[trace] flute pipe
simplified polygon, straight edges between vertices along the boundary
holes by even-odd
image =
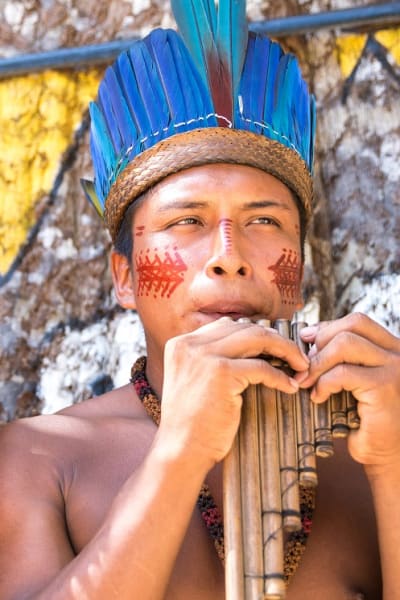
[[[308,399],[308,404],[305,396],[302,411],[303,409],[305,415],[309,409],[312,415],[310,422],[312,423],[313,433],[307,435],[307,442],[311,437],[314,446],[313,453],[321,457],[325,457],[332,456],[333,452],[332,426],[331,411],[331,405],[330,401],[317,405],[312,403],[309,397],[309,392],[307,389]],[[302,321],[292,324],[292,332],[293,338],[302,351],[307,355],[309,349],[307,344],[304,343],[301,337],[301,330],[308,325]],[[316,459],[315,461],[315,475],[316,473]]]
[[[261,491],[260,468],[258,434],[258,397],[257,386],[249,386],[244,394],[241,420],[239,428],[239,447],[240,461],[243,547],[244,588],[246,600],[259,600],[263,598],[264,578],[262,521],[261,502]]]
[[[296,395],[296,415],[297,437],[298,469],[299,482],[307,487],[315,487],[318,483],[317,467],[316,462],[316,457],[314,449],[315,445],[314,427],[313,420],[313,413],[308,390],[300,390]]]
[[[298,485],[297,452],[294,430],[293,400],[290,396],[277,391],[278,401],[278,420],[280,471],[283,526],[286,531],[295,531],[301,529],[300,501]]]
[[[232,448],[224,460],[223,469],[223,489],[224,523],[225,565],[225,576],[226,600],[245,600],[244,589],[243,541],[242,526],[241,483],[239,445],[238,435],[236,436]]]
[[[277,391],[278,406],[277,407],[277,417],[279,437],[279,449],[283,524],[285,530],[290,531],[301,530],[300,502],[298,483],[298,466],[295,413],[295,405],[293,396],[282,392]],[[279,319],[274,322],[274,326],[278,333],[288,340],[291,337],[290,322],[284,319]]]
[[[357,407],[357,401],[351,392],[345,392],[346,399],[346,403],[347,421],[349,429],[353,430],[354,429],[358,429],[360,426],[360,418],[358,414]]]
[[[332,434],[333,438],[344,438],[348,436],[349,430],[347,415],[347,406],[346,397],[345,393],[336,393],[331,395],[332,426]]]
[[[309,390],[300,389],[296,395],[296,423],[297,435],[298,461],[299,481],[305,486],[316,486],[318,482],[316,460],[314,449],[315,445],[314,426],[312,403],[310,399]],[[301,337],[301,330],[307,326],[307,323],[301,321],[292,324],[292,338],[304,354],[308,355],[308,344],[303,341]]]
[[[333,441],[331,427],[332,427],[331,420],[331,411],[330,398],[321,404],[313,404],[315,437],[315,452],[318,457],[328,457],[332,456],[334,452],[333,445]]]
[[[270,600],[280,600],[285,598],[286,588],[284,580],[284,545],[282,511],[279,456],[279,446],[277,424],[277,403],[275,391],[260,385],[259,396],[259,435],[260,457],[263,540],[264,570],[264,598]]]

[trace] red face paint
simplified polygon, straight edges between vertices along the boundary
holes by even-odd
[[[135,256],[136,271],[138,277],[137,292],[139,296],[148,296],[152,293],[154,298],[161,297],[165,297],[169,298],[175,290],[184,280],[183,272],[187,270],[186,265],[179,254],[175,246],[171,254],[166,248],[163,254],[158,252],[158,249],[142,251]]]
[[[301,270],[301,265],[298,253],[291,250],[283,249],[283,252],[281,256],[275,264],[268,269],[274,272],[274,276],[273,282],[277,285],[281,295],[284,304],[294,304],[298,301],[300,292]]]
[[[233,220],[226,218],[224,218],[219,221],[218,225],[221,227],[221,234],[223,242],[224,249],[227,254],[231,254],[233,245],[232,236],[232,232]]]
[[[137,226],[135,230],[135,236],[138,237],[142,236],[144,232],[145,228],[145,226]]]

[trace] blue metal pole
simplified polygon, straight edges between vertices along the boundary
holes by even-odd
[[[61,69],[92,66],[103,64],[111,61],[124,50],[130,47],[136,38],[125,39],[94,45],[70,48],[62,48],[52,51],[30,54],[20,55],[0,60],[0,78],[41,71],[48,69]]]
[[[268,21],[260,21],[251,23],[250,28],[254,31],[277,37],[288,35],[298,35],[313,32],[321,29],[352,28],[370,25],[386,26],[400,24],[400,1],[377,5],[373,5],[355,8],[275,19]],[[5,59],[0,59],[0,79],[13,76],[50,69],[60,69],[93,66],[110,62],[121,52],[127,48],[134,42],[135,38],[113,41],[100,44],[75,48],[63,48],[48,52],[15,56]]]
[[[322,12],[314,14],[289,17],[267,21],[252,22],[251,26],[252,30],[261,33],[265,33],[272,36],[298,35],[308,33],[322,29],[349,28],[357,28],[368,25],[372,25],[386,26],[400,23],[400,1],[377,5],[373,5],[355,8],[332,11]]]

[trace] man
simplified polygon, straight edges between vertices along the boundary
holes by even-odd
[[[116,249],[110,257],[116,294],[122,307],[138,310],[146,333],[147,363],[139,362],[132,371],[134,383],[53,415],[24,420],[3,428],[1,435],[0,598],[5,599],[65,599],[216,600],[224,598],[224,569],[203,520],[219,543],[217,506],[222,510],[221,464],[231,447],[239,425],[243,393],[249,384],[261,384],[290,394],[302,387],[311,389],[314,402],[322,402],[333,392],[350,389],[358,400],[361,428],[350,435],[349,449],[338,443],[334,458],[320,463],[317,499],[307,548],[288,587],[287,598],[367,598],[392,600],[400,597],[398,492],[400,479],[400,341],[365,316],[354,315],[305,329],[303,339],[313,347],[307,358],[297,345],[263,324],[263,319],[291,318],[301,302],[302,247],[306,220],[310,214],[313,106],[294,62],[267,40],[250,37],[234,42],[245,51],[229,63],[226,59],[225,9],[237,8],[229,34],[244,30],[244,3],[219,2],[220,38],[216,33],[214,3],[199,3],[188,16],[186,3],[173,2],[183,32],[194,17],[207,52],[201,51],[195,66],[176,33],[155,32],[109,69],[99,92],[99,103],[92,107],[92,151],[96,176],[96,195],[87,189],[100,212],[104,212]],[[207,88],[200,65],[206,55],[218,60],[218,78],[213,71]],[[259,356],[281,357],[292,368],[291,376]],[[282,283],[282,265],[291,264],[292,279]],[[200,490],[207,507],[202,516],[196,507]]]

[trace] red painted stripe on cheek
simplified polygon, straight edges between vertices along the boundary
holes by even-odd
[[[145,228],[145,226],[137,226],[135,230],[135,236],[138,237],[142,236],[144,232]]]
[[[300,293],[301,275],[301,264],[298,253],[284,248],[282,253],[277,262],[268,268],[270,270],[274,273],[274,278],[272,282],[276,284],[279,290],[282,300],[284,304],[290,304],[294,305],[298,301]]]
[[[135,255],[135,263],[137,278],[137,292],[138,296],[148,296],[152,294],[154,298],[168,298],[174,293],[176,289],[184,280],[184,272],[188,269],[175,246],[170,253],[167,248],[163,251],[159,251],[158,248],[148,249],[141,251]]]

